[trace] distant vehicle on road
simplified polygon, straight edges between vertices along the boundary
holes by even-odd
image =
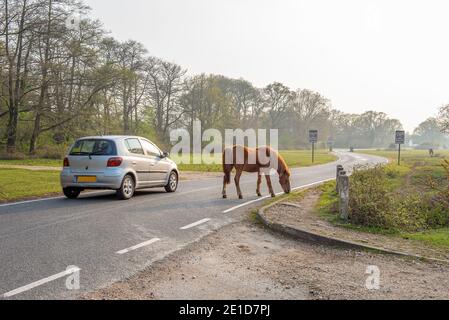
[[[156,145],[149,140],[141,137],[129,136],[99,136],[82,138],[76,141],[71,147],[63,163],[64,168],[61,174],[61,184],[65,197],[72,199],[76,199],[82,191],[90,189],[105,189],[116,190],[118,199],[127,200],[133,197],[135,190],[140,189],[158,187],[164,187],[167,192],[175,192],[178,186],[179,172],[176,163],[169,159],[169,154],[160,150]]]

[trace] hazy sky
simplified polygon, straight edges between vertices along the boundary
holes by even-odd
[[[378,0],[374,1],[347,0],[127,0],[86,0],[93,10],[92,16],[100,19],[113,36],[121,40],[133,39],[144,43],[151,54],[179,64],[188,69],[190,74],[205,73],[215,73],[237,78],[242,77],[261,87],[277,80],[293,88],[309,88],[320,92],[331,100],[334,107],[346,112],[360,113],[372,109],[385,112],[401,120],[407,130],[411,130],[428,117],[436,115],[439,107],[449,101],[449,1]]]

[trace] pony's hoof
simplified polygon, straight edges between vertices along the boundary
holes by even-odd
[[[271,197],[274,198],[277,196],[274,194],[272,194]]]
[[[227,199],[227,195],[223,195],[223,199]]]
[[[260,193],[257,194],[258,197],[262,197],[262,194]]]
[[[241,196],[240,194],[239,199],[242,200],[243,198],[242,194]]]

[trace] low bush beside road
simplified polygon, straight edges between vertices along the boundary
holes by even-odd
[[[403,163],[399,167],[393,160],[396,154],[392,152],[378,152],[370,151],[369,154],[385,156],[392,160],[389,165],[370,168],[356,168],[350,179],[350,194],[349,209],[350,221],[346,222],[339,219],[338,214],[338,196],[335,190],[335,186],[331,184],[324,186],[320,204],[320,212],[335,222],[351,228],[355,228],[371,232],[376,232],[398,234],[406,238],[414,239],[441,246],[449,246],[449,160],[449,153],[444,153],[432,158],[427,153],[419,151],[406,151],[403,155]]]

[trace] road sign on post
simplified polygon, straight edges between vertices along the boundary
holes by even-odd
[[[398,154],[398,165],[402,164],[401,163],[401,145],[404,144],[405,144],[405,135],[406,137],[405,131],[399,130],[397,131],[396,132],[395,143],[399,145]]]
[[[318,141],[318,130],[310,130],[309,133],[309,141],[312,145],[312,163],[316,162],[315,161],[315,145]]]

